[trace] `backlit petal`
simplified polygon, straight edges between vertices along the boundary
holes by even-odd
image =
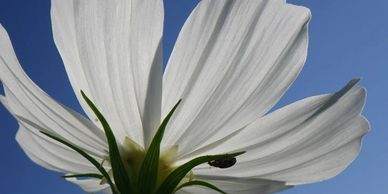
[[[46,137],[38,132],[34,134],[23,126],[21,126],[18,131],[16,138],[17,141],[27,155],[32,160],[36,163],[48,169],[60,172],[67,173],[73,173],[77,174],[82,173],[90,173],[97,172],[97,170],[92,164],[77,153],[61,144]]]
[[[101,192],[105,193],[110,194],[111,192],[110,188],[108,184],[100,184],[101,180],[93,179],[84,179],[82,180],[74,178],[67,178],[68,181],[74,183],[78,185],[85,191],[89,193]]]
[[[187,154],[222,138],[243,127],[268,111],[279,99],[294,80],[300,71],[305,61],[307,49],[307,26],[310,16],[309,9],[288,4],[281,0],[202,0],[192,13],[186,22],[179,36],[166,70],[163,84],[162,115],[166,114],[179,99],[183,100],[177,112],[171,121],[164,140],[166,144],[179,145],[180,155]]]
[[[73,0],[52,0],[52,20],[55,42],[61,55],[72,86],[82,106],[91,119],[95,119],[94,114],[85,103],[80,94],[81,89],[96,105],[104,115],[114,131],[118,141],[122,142],[127,135],[140,144],[144,144],[144,135],[148,142],[154,128],[160,123],[160,111],[162,68],[161,43],[163,23],[163,5],[161,0],[105,0],[95,1]]]
[[[365,101],[366,94],[365,89],[355,86],[357,81],[353,80],[343,89],[336,93],[312,97],[304,99],[271,113],[249,125],[238,134],[204,153],[234,152],[240,150],[248,151],[239,158],[237,164],[231,168],[224,170],[204,167],[197,169],[194,173],[211,175],[213,174],[240,177],[252,177],[282,181],[290,185],[304,184],[324,180],[335,176],[347,167],[359,153],[362,137],[369,129],[369,123],[361,114]]]
[[[17,120],[21,123],[20,117],[32,124],[24,128],[35,134],[38,130],[44,130],[59,136],[91,153],[101,157],[105,155],[105,151],[107,147],[104,135],[102,131],[92,123],[77,113],[60,104],[51,98],[30,80],[21,67],[15,55],[9,38],[4,28],[0,25],[0,78],[2,82],[5,93],[5,97],[1,97],[1,101],[14,116],[18,116]]]
[[[284,182],[280,182],[260,179],[248,178],[236,178],[225,176],[197,176],[196,178],[210,183],[216,186],[227,193],[236,194],[234,193],[243,194],[268,194],[278,192],[290,188],[290,186],[286,186]],[[184,192],[196,194],[197,193],[216,194],[219,192],[202,187],[187,187]]]

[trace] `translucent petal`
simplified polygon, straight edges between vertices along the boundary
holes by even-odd
[[[84,179],[82,180],[74,178],[67,178],[68,181],[78,185],[79,186],[85,191],[89,193],[101,192],[109,194],[111,193],[111,191],[108,184],[100,184],[101,181],[96,179]]]
[[[80,95],[80,89],[86,93],[101,111],[111,125],[119,142],[124,141],[125,135],[144,146],[144,138],[148,140],[160,121],[161,84],[162,80],[162,65],[161,42],[163,26],[163,5],[161,0],[107,0],[95,1],[73,0],[52,0],[52,22],[55,42],[61,55],[72,86],[82,106],[91,119],[95,120],[95,117]]]
[[[287,186],[282,182],[273,181],[261,179],[247,178],[237,178],[225,176],[197,176],[196,178],[213,184],[219,188],[227,193],[250,194],[268,194],[278,192],[290,188],[290,186]],[[194,193],[218,194],[217,192],[203,187],[189,187],[184,189],[183,193],[191,193],[196,194]]]
[[[58,143],[48,139],[41,134],[37,133],[35,134],[24,128],[24,126],[21,126],[18,131],[16,138],[17,141],[24,151],[29,157],[32,160],[36,163],[48,169],[60,172],[67,173],[90,173],[97,172],[96,168],[80,155],[72,150]]]
[[[1,101],[15,117],[17,115],[17,120],[21,123],[21,118],[29,122],[29,126],[25,126],[25,130],[29,130],[33,133],[37,133],[37,130],[45,130],[59,136],[93,154],[102,157],[105,155],[105,151],[107,147],[103,133],[99,128],[79,114],[71,110],[52,99],[30,80],[21,67],[16,57],[8,36],[4,28],[0,26],[0,78],[2,82],[5,93],[5,97],[1,97]]]
[[[366,93],[363,88],[355,86],[356,81],[351,81],[345,88],[336,93],[312,97],[301,100],[258,119],[234,136],[217,145],[212,149],[208,150],[201,154],[232,152],[243,150],[248,152],[238,158],[236,166],[223,170],[205,167],[196,169],[195,173],[207,175],[225,175],[239,177],[251,177],[283,181],[290,185],[303,184],[324,180],[335,176],[347,167],[359,153],[362,138],[369,129],[369,123],[361,114],[365,101]]]
[[[199,3],[186,22],[179,36],[166,70],[163,85],[162,115],[166,114],[179,99],[183,100],[181,106],[178,110],[176,116],[172,119],[164,140],[166,145],[179,145],[180,155],[187,154],[222,138],[243,127],[268,111],[279,99],[298,75],[305,61],[307,50],[307,24],[311,15],[308,9],[287,4],[281,0],[216,0],[218,1],[204,0]]]

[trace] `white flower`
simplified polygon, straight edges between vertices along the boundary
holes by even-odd
[[[100,122],[82,98],[80,90],[84,91],[102,112],[111,126],[118,142],[123,148],[142,149],[149,145],[162,118],[166,116],[178,100],[183,100],[168,124],[161,146],[170,166],[178,166],[198,156],[246,151],[244,155],[238,156],[235,166],[224,169],[203,165],[195,167],[190,176],[207,181],[230,193],[271,193],[297,185],[320,181],[333,177],[346,168],[359,153],[362,138],[369,128],[368,122],[361,114],[365,100],[366,90],[356,86],[357,80],[353,80],[339,92],[306,98],[271,113],[267,113],[277,102],[296,78],[302,68],[306,58],[308,41],[307,24],[310,18],[310,11],[303,7],[286,4],[284,0],[202,0],[192,13],[183,27],[164,73],[162,67],[163,0],[52,0],[52,22],[55,41],[64,62],[68,76],[79,101],[90,120],[53,100],[29,79],[22,69],[16,57],[6,31],[0,27],[0,77],[6,94],[0,100],[18,120],[20,126],[16,139],[25,152],[34,162],[48,169],[70,174],[98,172],[92,164],[71,149],[43,135],[39,131],[46,130],[78,146],[100,161],[106,160],[108,147]],[[67,178],[88,192],[109,191],[108,184],[100,184],[100,180]],[[185,193],[210,193],[202,187],[188,187],[178,192]],[[109,170],[109,162],[104,165]]]

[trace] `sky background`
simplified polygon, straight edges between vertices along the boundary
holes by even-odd
[[[285,194],[384,194],[388,193],[388,22],[388,0],[293,0],[288,2],[305,6],[311,9],[313,16],[310,26],[310,41],[308,59],[305,67],[296,81],[276,107],[280,107],[305,97],[336,91],[346,84],[352,78],[362,78],[361,85],[367,88],[368,92],[367,104],[364,113],[371,123],[372,129],[369,134],[365,137],[362,150],[358,158],[340,175],[330,180],[319,183],[302,186],[283,192]],[[0,0],[0,22],[7,30],[10,35],[18,57],[27,74],[43,89],[55,99],[78,111],[82,111],[72,91],[59,55],[52,39],[50,20],[49,16],[50,0]],[[35,164],[26,157],[14,139],[17,129],[17,123],[0,104],[0,165],[1,169],[0,188],[0,194],[25,194],[29,193],[50,194],[73,194],[84,193],[78,187],[63,180],[59,174],[45,169]],[[164,47],[165,62],[172,49],[179,31],[185,20],[197,2],[193,0],[166,0]]]

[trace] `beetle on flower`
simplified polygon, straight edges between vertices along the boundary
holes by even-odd
[[[283,0],[202,0],[192,12],[181,31],[164,73],[162,67],[163,0],[52,0],[51,16],[55,42],[63,60],[70,81],[78,99],[89,119],[57,102],[51,98],[32,82],[22,69],[12,48],[10,40],[4,28],[0,27],[0,78],[3,84],[5,95],[1,97],[1,102],[18,121],[19,127],[16,139],[27,155],[36,163],[46,168],[65,173],[64,177],[88,192],[103,192],[119,194],[140,193],[208,193],[215,192],[238,193],[273,193],[298,185],[320,181],[333,177],[345,169],[359,153],[362,138],[369,129],[368,121],[361,115],[366,95],[365,89],[357,86],[358,80],[352,80],[342,89],[335,93],[309,97],[275,111],[268,113],[296,78],[306,61],[308,38],[307,26],[311,16],[307,8],[288,4]]]

